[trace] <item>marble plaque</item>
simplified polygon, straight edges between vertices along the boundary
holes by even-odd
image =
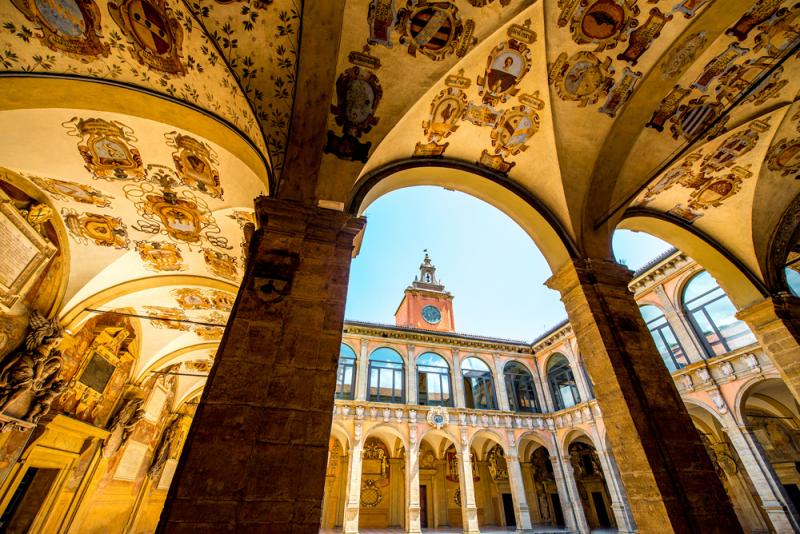
[[[155,422],[159,420],[161,413],[167,397],[167,392],[159,386],[153,387],[153,389],[149,398],[145,406],[145,419]]]
[[[171,483],[177,466],[178,460],[176,459],[169,459],[165,462],[157,487],[158,490],[167,490]]]
[[[131,481],[135,480],[138,474],[142,464],[147,454],[148,448],[146,444],[132,440],[130,440],[127,445],[114,474],[114,479],[118,480]]]

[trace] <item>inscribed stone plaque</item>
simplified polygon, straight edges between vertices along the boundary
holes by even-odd
[[[0,248],[3,252],[0,256],[0,283],[7,287],[11,287],[14,283],[25,271],[37,254],[38,250],[35,244],[12,222],[8,216],[4,215],[0,217]]]
[[[158,490],[164,490],[168,489],[174,476],[174,475],[178,461],[177,459],[168,459],[165,464],[162,471],[157,487]]]
[[[166,400],[167,394],[161,387],[155,386],[145,406],[145,417],[146,419],[154,422],[158,420]]]
[[[130,440],[126,446],[125,451],[115,472],[114,479],[119,480],[131,481],[135,480],[147,453],[148,449],[147,445],[136,441]]]
[[[99,393],[103,393],[106,386],[116,368],[115,366],[98,353],[95,352],[81,375],[79,381],[85,385]]]

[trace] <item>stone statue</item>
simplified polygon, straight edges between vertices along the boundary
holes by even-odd
[[[105,442],[102,449],[102,456],[106,458],[110,457],[126,443],[139,421],[144,417],[145,412],[142,406],[145,400],[133,397],[127,400],[111,422],[110,433]]]
[[[52,381],[48,387],[37,392],[29,409],[23,419],[34,424],[38,423],[40,418],[49,412],[53,400],[64,392],[68,385],[68,381],[57,379]]]
[[[176,416],[165,430],[159,447],[148,470],[148,476],[153,477],[160,473],[170,456],[173,446],[178,440],[181,430],[181,422],[182,416]]]
[[[30,332],[26,338],[24,347],[13,353],[4,362],[0,371],[0,411],[4,411],[14,400],[27,391],[32,390],[37,393],[47,390],[53,385],[60,371],[63,360],[60,353],[53,349],[63,340],[63,329],[57,321],[48,319],[34,309],[29,320]]]

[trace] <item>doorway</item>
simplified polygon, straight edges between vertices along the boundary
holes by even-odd
[[[602,494],[599,492],[592,492],[592,497],[599,525],[602,528],[609,528],[611,524]]]
[[[503,509],[505,518],[505,526],[516,526],[516,519],[514,511],[513,499],[511,493],[503,493],[502,496]]]
[[[564,526],[565,522],[561,505],[560,500],[558,494],[551,494],[551,502],[556,526]]]
[[[420,505],[420,524],[421,528],[427,528],[428,526],[427,494],[427,485],[420,485],[419,491]]]
[[[28,532],[33,525],[60,471],[56,469],[47,469],[30,467],[24,474],[7,507],[0,518],[0,532],[8,534],[22,534]]]

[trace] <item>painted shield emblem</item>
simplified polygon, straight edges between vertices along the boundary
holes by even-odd
[[[256,264],[254,270],[253,290],[258,298],[267,304],[278,303],[290,294],[295,273],[299,265],[299,255],[285,250],[273,250],[266,253],[268,257]]]
[[[154,7],[145,0],[139,0],[129,4],[129,15],[132,22],[132,29],[137,39],[142,46],[161,56],[170,50],[170,41],[168,25]]]
[[[86,30],[86,25],[83,14],[77,3],[73,0],[35,0],[34,4],[41,16],[41,21],[45,23],[55,32],[73,38],[82,36]]]
[[[581,20],[581,29],[584,35],[593,39],[602,40],[610,38],[620,32],[624,25],[625,17],[625,12],[622,7],[612,0],[599,0],[586,10]]]
[[[454,23],[447,11],[431,6],[427,6],[414,12],[409,22],[409,33],[418,48],[425,48],[436,51],[446,47],[453,37],[454,29]]]

